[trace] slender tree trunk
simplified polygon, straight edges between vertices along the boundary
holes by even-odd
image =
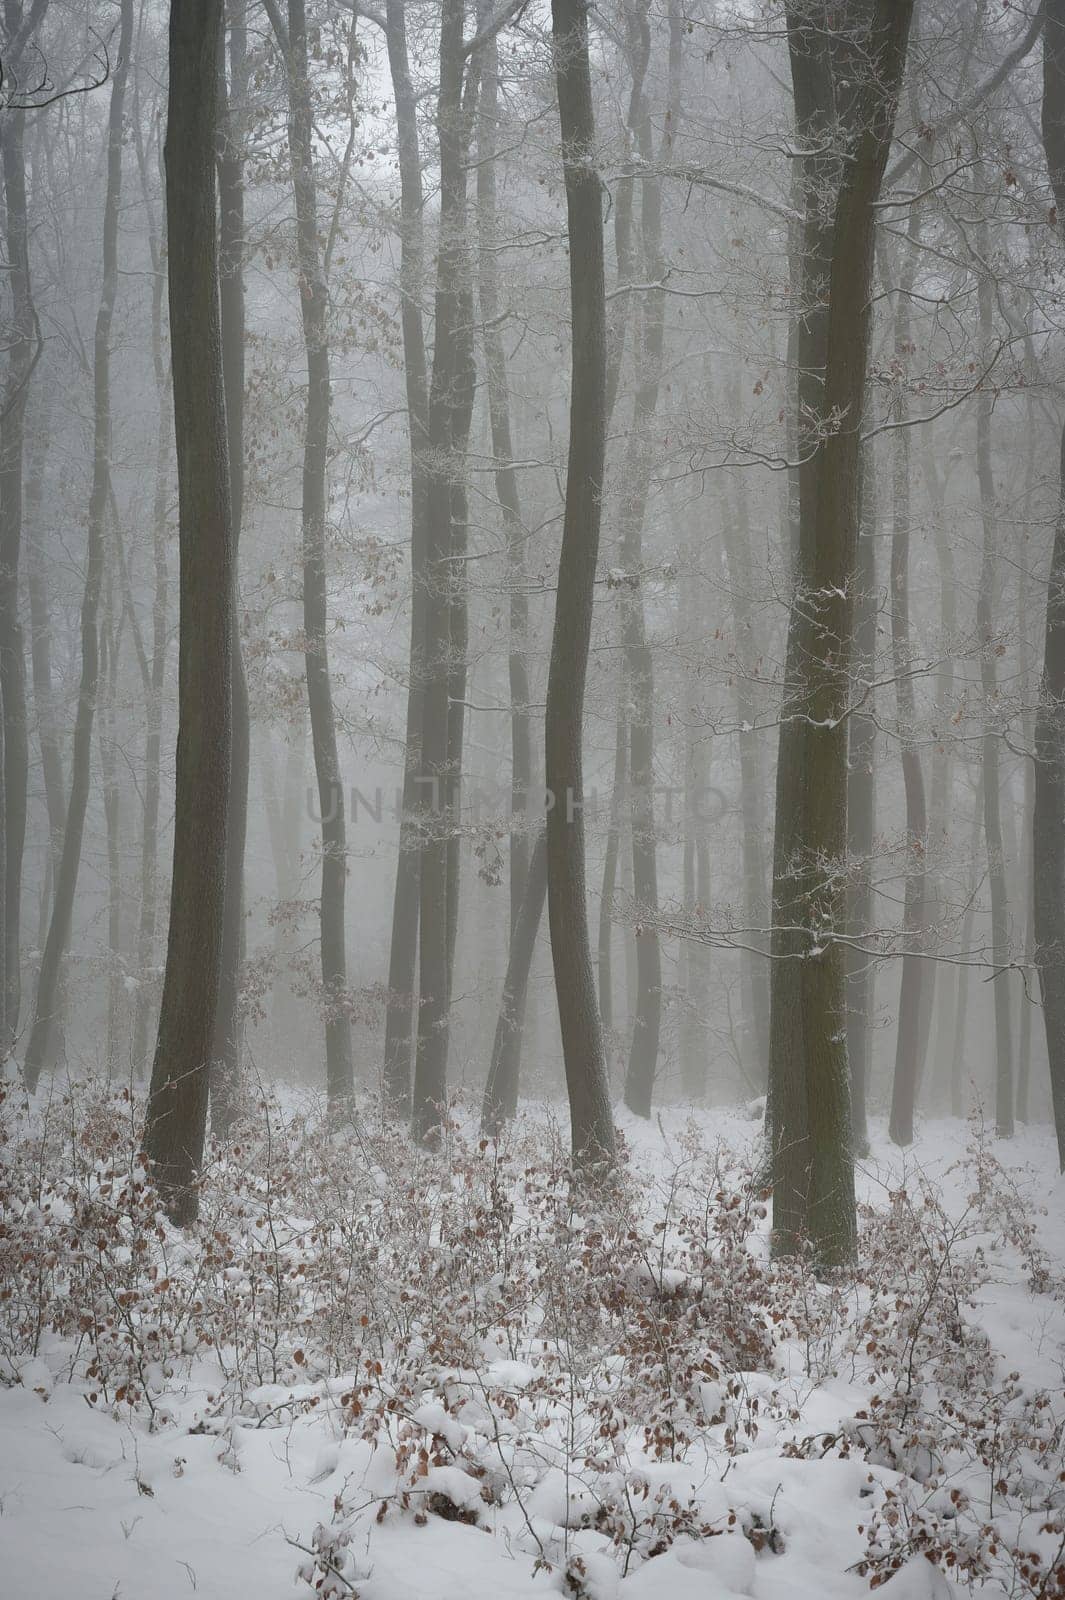
[[[953,551],[945,524],[945,484],[934,455],[933,446],[929,442],[924,455],[924,474],[928,490],[935,546],[940,577],[939,658],[935,680],[935,711],[937,726],[931,761],[931,794],[929,828],[929,852],[932,864],[933,921],[939,921],[946,912],[949,892],[946,873],[941,864],[943,856],[949,854],[954,780],[953,742],[948,732],[954,699],[955,673],[954,653],[957,630],[956,588]],[[939,1070],[952,1056],[958,970],[949,966],[938,974],[935,986],[937,1021],[933,1058]]]
[[[168,635],[168,607],[167,522],[173,418],[170,373],[164,348],[163,324],[165,217],[157,224],[152,203],[147,153],[140,131],[139,98],[135,92],[135,122],[139,174],[146,218],[149,250],[153,272],[151,307],[151,353],[158,409],[152,521],[153,585],[151,652],[148,679],[144,686],[146,724],[141,843],[140,899],[137,940],[137,981],[133,1025],[133,1072],[138,1079],[148,1076],[149,1052],[158,912],[158,844],[161,779],[161,729]]]
[[[98,611],[104,571],[104,525],[109,496],[111,437],[110,342],[118,280],[118,228],[121,202],[123,117],[133,26],[133,0],[122,0],[119,39],[112,78],[107,140],[107,171],[103,231],[103,275],[94,339],[94,440],[92,484],[89,504],[86,573],[81,612],[82,661],[71,768],[71,786],[52,913],[41,962],[34,1021],[24,1063],[25,1082],[32,1093],[42,1071],[52,1064],[49,1052],[55,1037],[53,1026],[61,968],[68,949],[90,784],[93,725],[99,681]]]
[[[218,54],[221,42],[222,0],[172,0],[170,16],[168,120],[165,151],[170,319],[179,497],[180,573],[179,696],[173,866],[168,945],[145,1136],[152,1171],[175,1222],[191,1221],[197,1210],[196,1177],[202,1160],[223,951],[231,749],[234,568],[225,400],[221,358],[215,171],[218,118]]]
[[[684,906],[686,915],[694,920],[708,914],[710,901],[709,850],[706,834],[707,821],[704,810],[708,794],[707,758],[704,744],[696,737],[694,728],[688,727],[685,739],[685,829],[683,875]],[[709,995],[709,952],[699,939],[689,938],[683,944],[684,980],[684,1009],[681,1033],[681,1076],[685,1093],[694,1103],[703,1101],[706,1095],[710,1054],[707,1022]]]
[[[984,701],[985,733],[982,744],[984,780],[984,823],[990,888],[993,960],[1005,964],[1009,959],[1009,915],[1000,805],[999,735],[993,724],[998,695],[993,614],[997,571],[996,509],[991,450],[992,393],[984,386],[977,393],[977,464],[983,536],[982,559],[977,604],[977,633],[980,646],[980,674]],[[1001,1138],[1013,1134],[1013,1089],[1009,973],[1003,971],[993,982],[996,1046],[996,1131]],[[992,284],[987,272],[982,272],[978,289],[982,349],[989,349],[992,336]]]
[[[482,1111],[481,1131],[490,1136],[498,1136],[505,1122],[514,1117],[517,1107],[521,1050],[530,972],[547,889],[547,852],[545,831],[541,830],[536,838],[526,879],[526,885],[517,923],[511,937],[508,963]]]
[[[240,1108],[243,1030],[238,1010],[241,971],[244,955],[244,872],[250,756],[250,714],[239,622],[239,552],[244,506],[244,457],[243,426],[245,369],[244,246],[244,166],[242,125],[249,78],[244,0],[229,0],[229,83],[227,92],[224,47],[219,58],[220,131],[218,160],[220,309],[223,381],[225,392],[234,568],[234,621],[232,672],[232,746],[229,803],[222,972],[211,1083],[211,1121],[213,1131],[222,1138],[229,1134]]]
[[[848,924],[852,942],[846,953],[847,1041],[851,1096],[851,1127],[856,1153],[868,1152],[867,1094],[872,1059],[872,1023],[875,1005],[875,961],[859,944],[872,933],[874,910],[872,859],[875,828],[875,799],[876,725],[872,683],[875,667],[878,601],[876,586],[876,545],[878,526],[877,480],[874,450],[867,442],[861,455],[860,522],[858,542],[853,675],[858,704],[850,719],[847,797],[847,834],[850,863]]]
[[[426,610],[427,509],[428,387],[421,300],[423,269],[423,197],[416,100],[410,76],[403,0],[387,0],[386,39],[396,110],[400,178],[401,320],[411,459],[411,621],[401,825],[392,917],[383,1079],[384,1102],[394,1115],[404,1119],[410,1114],[412,1031],[419,916],[420,862],[419,808],[421,804],[422,731]]]
[[[1049,572],[1043,666],[1035,733],[1035,759],[1033,817],[1033,912],[1036,965],[1039,971],[1059,1161],[1065,1173],[1065,428],[1063,424],[1059,464],[1059,500]],[[1042,114],[1043,140],[1060,223],[1065,219],[1065,0],[1047,0],[1044,41],[1044,76]]]
[[[597,167],[586,10],[581,0],[552,0],[553,42],[568,217],[572,351],[569,448],[564,521],[546,707],[545,780],[554,802],[547,816],[549,922],[570,1113],[573,1155],[579,1163],[613,1162],[615,1138],[587,922],[583,810],[583,706],[591,628],[605,458],[606,343],[601,186]]]
[[[105,589],[104,617],[101,632],[101,688],[98,725],[101,781],[107,841],[108,878],[108,940],[109,954],[107,1032],[107,1071],[109,1076],[119,1068],[125,972],[122,945],[121,798],[118,776],[116,714],[121,632],[121,615],[116,613],[113,574],[109,574]]]
[[[440,236],[435,304],[435,338],[428,413],[427,590],[422,748],[423,782],[432,792],[423,804],[419,908],[420,993],[411,1132],[419,1142],[433,1142],[442,1127],[447,1092],[450,986],[457,903],[457,841],[454,837],[460,772],[462,720],[454,692],[465,664],[465,561],[460,559],[465,536],[462,478],[472,404],[472,313],[466,240],[466,165],[472,108],[464,103],[463,0],[444,0],[441,11],[438,123],[440,150]]]
[[[973,947],[973,941],[978,880],[976,865],[983,823],[984,802],[983,797],[984,778],[981,772],[976,788],[968,854],[972,875],[961,931],[962,962],[958,969],[950,1073],[950,1094],[951,1114],[956,1117],[965,1116],[966,1108],[963,1093],[963,1075],[966,1057],[966,1038],[969,1008],[969,955]]]
[[[345,806],[340,776],[328,652],[328,616],[326,570],[326,540],[328,449],[331,405],[327,291],[318,243],[318,205],[313,156],[313,114],[309,76],[305,0],[288,0],[287,29],[278,17],[273,23],[286,51],[289,98],[288,137],[296,213],[300,301],[308,375],[302,480],[303,600],[306,676],[321,825],[322,859],[320,910],[322,997],[325,1014],[327,1094],[331,1108],[338,1109],[354,1097],[354,1073],[347,991],[345,908],[347,861]]]
[[[648,638],[643,581],[643,534],[655,447],[650,432],[658,404],[665,333],[665,309],[663,292],[653,286],[642,295],[637,384],[633,408],[633,432],[622,494],[621,523],[621,559],[625,575],[621,593],[622,636],[630,699],[630,770],[633,876],[636,923],[637,1002],[625,1084],[625,1105],[638,1116],[650,1117],[661,1030],[661,956],[658,929],[658,891],[654,801],[654,684],[652,652]],[[646,94],[641,94],[635,128],[636,152],[646,172],[641,187],[640,227],[643,271],[647,284],[658,284],[665,272],[661,246],[661,191],[655,176],[651,108]],[[651,51],[647,4],[629,12],[634,77],[644,78]]]
[[[0,420],[0,698],[3,721],[3,994],[0,1009],[0,1045],[5,1055],[11,1051],[17,1034],[21,1001],[20,951],[22,870],[27,808],[28,760],[24,644],[19,614],[19,572],[23,516],[23,466],[27,405],[32,375],[41,348],[30,268],[25,153],[25,113],[5,106],[0,154],[3,179],[7,255],[6,270],[12,298],[11,320],[6,335],[8,367]],[[4,13],[9,39],[16,35],[23,18],[22,0],[5,0]]]
[[[479,240],[478,287],[497,499],[502,510],[506,540],[506,577],[509,600],[509,641],[508,666],[511,713],[511,827],[509,851],[510,932],[513,937],[524,900],[530,855],[527,813],[533,778],[533,763],[529,679],[527,661],[529,613],[527,586],[526,541],[514,455],[495,245],[497,240],[496,161],[498,106],[498,49],[494,37],[485,50],[479,108],[477,186]]]
[[[748,929],[743,961],[756,1062],[754,1081],[759,1087],[765,1087],[769,1056],[769,955],[760,953],[761,940],[757,931],[767,921],[768,891],[765,839],[764,775],[762,768],[757,706],[752,684],[756,669],[756,652],[753,641],[751,522],[742,472],[736,480],[735,520],[725,511],[723,537],[729,575],[730,600],[735,640],[735,698],[737,718],[743,841],[744,914]]]
[[[613,935],[613,906],[618,874],[622,810],[628,799],[628,765],[629,753],[627,684],[623,673],[620,679],[616,723],[615,754],[610,813],[605,847],[598,930],[597,967],[600,1017],[607,1051],[611,1053],[611,1036],[615,1027],[613,970],[612,959]]]
[[[924,780],[916,731],[916,706],[910,667],[909,566],[911,527],[911,460],[909,428],[900,425],[893,434],[893,527],[890,570],[892,649],[906,813],[906,876],[903,921],[905,948],[902,959],[894,1077],[889,1132],[894,1143],[905,1146],[913,1141],[915,1105],[923,1068],[922,1009],[925,983],[930,981],[923,950],[927,919],[927,869],[928,835]],[[907,369],[912,340],[910,307],[920,215],[915,205],[910,208],[908,235],[910,246],[897,298],[894,333],[895,360],[902,375]],[[895,421],[905,423],[906,405],[900,376],[900,396]]]
[[[913,0],[876,0],[863,38],[846,39],[826,33],[836,14],[788,5],[788,28],[800,134],[816,152],[804,157],[804,196],[808,219],[804,255],[805,301],[824,294],[827,263],[828,307],[823,346],[805,330],[799,357],[805,373],[817,373],[823,351],[824,387],[812,416],[839,419],[813,449],[803,470],[799,580],[790,618],[784,706],[778,762],[774,905],[777,922],[772,979],[771,1061],[775,1248],[787,1252],[808,1241],[821,1265],[839,1264],[854,1253],[855,1219],[843,948],[834,931],[846,925],[843,864],[847,843],[847,723],[858,545],[860,435],[866,380],[876,206],[890,145],[911,20]],[[821,211],[825,178],[834,197],[831,236]],[[829,127],[844,150],[824,153]]]

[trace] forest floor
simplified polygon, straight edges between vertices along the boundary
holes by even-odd
[[[414,1156],[387,1130],[325,1131],[316,1110],[274,1101],[207,1175],[200,1228],[183,1237],[162,1221],[138,1166],[135,1103],[77,1085],[31,1111],[12,1092],[3,1108],[0,1218],[0,1593],[15,1600],[270,1600],[297,1592],[381,1600],[492,1600],[566,1592],[585,1600],[704,1600],[739,1594],[762,1600],[842,1600],[881,1585],[897,1600],[979,1589],[1051,1600],[1065,1593],[1065,1193],[1049,1129],[1029,1127],[1004,1143],[959,1120],[925,1120],[911,1150],[894,1150],[879,1122],[859,1173],[862,1257],[857,1281],[826,1285],[800,1266],[769,1263],[757,1126],[740,1110],[664,1111],[652,1124],[622,1123],[629,1154],[624,1193],[578,1208],[565,1183],[559,1109],[528,1109],[503,1153],[456,1127],[442,1156]]]

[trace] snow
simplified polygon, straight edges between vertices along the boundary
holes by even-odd
[[[860,1449],[870,1381],[858,1358],[833,1362],[782,1338],[774,1371],[726,1372],[700,1380],[702,1410],[713,1418],[681,1461],[655,1460],[636,1437],[622,1442],[617,1481],[645,1514],[690,1505],[693,1519],[658,1553],[620,1553],[596,1521],[606,1482],[580,1470],[582,1445],[565,1454],[516,1434],[492,1440],[491,1426],[510,1420],[502,1401],[488,1404],[487,1391],[508,1399],[515,1416],[545,1405],[536,1387],[543,1374],[536,1350],[488,1352],[480,1379],[457,1368],[406,1412],[412,1439],[431,1453],[422,1467],[398,1468],[392,1450],[377,1450],[345,1425],[344,1399],[358,1375],[308,1375],[308,1382],[249,1384],[239,1408],[218,1412],[218,1368],[210,1351],[200,1350],[175,1380],[162,1358],[145,1380],[167,1403],[154,1430],[140,1411],[116,1421],[110,1410],[87,1404],[85,1379],[69,1380],[69,1352],[44,1340],[37,1356],[0,1351],[0,1592],[24,1600],[226,1600],[244,1594],[263,1600],[311,1591],[293,1581],[320,1529],[331,1529],[337,1505],[346,1507],[344,1578],[335,1592],[376,1600],[514,1600],[566,1591],[591,1600],[857,1600],[870,1586],[858,1572],[872,1511],[901,1486],[914,1486],[881,1452]],[[1052,1428],[1065,1422],[1065,1194],[1049,1129],[1030,1127],[992,1148],[1035,1228],[1032,1243],[1050,1276],[1043,1291],[1032,1289],[1033,1255],[986,1230],[967,1242],[980,1258],[965,1316],[990,1339],[997,1374],[1018,1373],[1025,1392],[1047,1389]],[[958,1166],[973,1130],[960,1122],[928,1121],[910,1151],[896,1151],[878,1126],[858,1175],[861,1200],[879,1207],[927,1182],[955,1224],[971,1216],[972,1171]],[[760,1106],[693,1113],[666,1108],[654,1124],[619,1118],[640,1174],[671,1171],[697,1136],[707,1149],[723,1138],[734,1149],[753,1149]],[[962,1589],[918,1553],[883,1586],[891,1600],[942,1600]],[[667,1307],[686,1289],[684,1272],[652,1264],[644,1287]],[[811,1436],[852,1441],[848,1457],[836,1446],[791,1453]],[[921,1480],[935,1471],[917,1450],[906,1464]],[[472,1394],[460,1423],[453,1408],[458,1393]],[[378,1521],[379,1500],[406,1503]]]

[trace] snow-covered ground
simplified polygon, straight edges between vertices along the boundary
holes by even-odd
[[[493,1600],[566,1591],[595,1600],[703,1600],[736,1594],[771,1600],[860,1596],[879,1580],[897,1600],[950,1592],[959,1583],[1048,1599],[1065,1591],[1060,1525],[1065,1497],[1065,1192],[1048,1129],[1030,1128],[1001,1144],[954,1120],[927,1121],[909,1152],[895,1151],[879,1125],[861,1172],[863,1283],[825,1287],[797,1272],[774,1281],[766,1257],[767,1222],[743,1174],[757,1163],[758,1127],[740,1111],[665,1111],[653,1124],[623,1121],[641,1230],[563,1213],[530,1178],[532,1150],[551,1146],[553,1117],[526,1110],[522,1138],[485,1207],[473,1203],[487,1154],[471,1138],[459,1161],[419,1166],[427,1254],[411,1260],[408,1287],[395,1258],[353,1259],[388,1207],[418,1236],[379,1148],[335,1135],[327,1159],[374,1173],[379,1201],[360,1188],[329,1238],[248,1183],[241,1209],[206,1214],[191,1247],[163,1227],[152,1242],[98,1242],[120,1270],[110,1327],[98,1307],[67,1325],[55,1302],[101,1292],[91,1261],[63,1267],[63,1240],[97,1225],[59,1181],[32,1190],[34,1119],[8,1114],[0,1262],[14,1268],[0,1299],[0,1594],[19,1600],[265,1600],[312,1590],[373,1600]],[[175,1324],[152,1358],[151,1300],[128,1286],[158,1248],[145,1276]],[[227,1258],[225,1233],[254,1212],[260,1277],[240,1252]],[[210,1295],[214,1316],[248,1324],[211,1349],[195,1326]],[[99,1161],[107,1133],[96,1125],[85,1195],[116,1181]],[[429,1289],[453,1237],[461,1260],[454,1282]],[[28,1290],[39,1273],[41,1325],[27,1335]],[[362,1351],[349,1370],[330,1370],[330,1348]],[[638,1338],[623,1337],[634,1306],[642,1309]],[[451,1190],[464,1211],[458,1232],[448,1209]],[[692,1232],[701,1195],[706,1234]]]

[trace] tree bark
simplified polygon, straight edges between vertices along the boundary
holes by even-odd
[[[875,210],[890,145],[911,20],[913,0],[876,0],[861,38],[846,39],[832,28],[833,16],[820,5],[789,4],[787,21],[800,134],[813,152],[804,158],[806,297],[824,295],[823,269],[828,248],[828,305],[823,347],[805,329],[799,358],[806,373],[815,372],[823,348],[824,387],[812,416],[833,419],[802,468],[800,557],[797,588],[791,611],[778,769],[774,894],[776,930],[771,988],[771,1062],[774,1159],[773,1241],[779,1253],[810,1245],[822,1266],[838,1265],[853,1255],[856,1232],[849,1086],[845,1031],[846,1000],[842,944],[835,931],[846,926],[843,864],[847,845],[847,728],[858,538],[860,435],[867,372]],[[832,198],[831,234],[821,211],[825,180]],[[843,150],[825,144],[830,125]]]
[[[145,1136],[150,1165],[173,1220],[182,1224],[197,1213],[196,1177],[202,1160],[223,951],[231,749],[234,568],[225,400],[221,356],[215,169],[218,121],[218,59],[223,0],[172,0],[170,15],[168,117],[165,151],[170,318],[179,498],[180,576],[179,704],[172,883],[168,945]]]
[[[22,538],[25,426],[31,379],[41,347],[31,276],[25,159],[25,112],[5,107],[0,152],[4,191],[7,275],[13,302],[8,335],[7,377],[0,414],[0,699],[3,722],[3,899],[2,1004],[0,1008],[0,1045],[5,1055],[12,1050],[18,1029],[21,1000],[21,890],[27,807],[28,761],[24,644],[19,615],[19,570]],[[17,35],[23,20],[23,0],[5,0],[4,17],[9,40]],[[9,72],[19,63],[5,62]]]
[[[405,1120],[410,1115],[411,1091],[412,1028],[419,921],[420,851],[419,822],[426,610],[427,509],[428,387],[421,299],[424,249],[422,216],[423,194],[416,100],[410,76],[403,0],[388,0],[386,11],[386,41],[396,109],[400,177],[401,321],[411,461],[411,619],[400,836],[392,916],[382,1095],[390,1113]]]
[[[93,469],[88,516],[87,561],[81,613],[82,664],[74,733],[70,792],[54,901],[39,975],[34,1022],[24,1062],[25,1085],[34,1092],[42,1070],[52,1065],[53,1022],[62,964],[68,950],[90,784],[93,726],[99,682],[98,611],[104,572],[104,526],[110,490],[111,425],[110,342],[118,280],[118,228],[121,202],[123,117],[133,26],[133,0],[122,0],[119,37],[112,80],[107,137],[107,169],[103,229],[103,273],[94,337],[94,428]]]
[[[1035,728],[1033,826],[1033,913],[1036,966],[1039,972],[1060,1169],[1065,1173],[1065,428],[1063,424],[1059,464],[1059,499],[1048,582],[1043,666]],[[1042,133],[1060,227],[1065,218],[1065,0],[1046,0]]]
[[[239,620],[239,552],[244,506],[244,446],[245,320],[244,289],[244,140],[242,127],[249,76],[244,0],[229,0],[229,82],[227,91],[224,45],[219,60],[220,122],[218,160],[220,316],[223,379],[226,409],[234,572],[232,667],[232,742],[222,967],[215,1046],[211,1077],[211,1125],[220,1138],[229,1135],[240,1108],[242,1084],[242,1026],[238,1013],[241,969],[244,957],[244,873],[250,757],[250,716]]]
[[[1009,962],[1009,912],[1000,804],[999,735],[992,723],[997,695],[997,678],[993,614],[997,571],[997,541],[995,495],[991,451],[992,394],[986,386],[977,391],[977,465],[983,538],[976,621],[980,652],[980,674],[984,700],[985,732],[982,744],[985,835],[991,903],[992,959],[1003,964]],[[1013,1088],[1009,974],[1002,971],[993,982],[995,1033],[996,1133],[1002,1138],[1013,1134]],[[988,349],[992,335],[992,283],[986,271],[982,271],[978,288],[982,348]]]
[[[545,738],[545,779],[553,803],[547,817],[548,897],[550,931],[575,1160],[582,1165],[614,1162],[615,1138],[589,938],[586,899],[582,740],[584,696],[591,628],[605,458],[606,340],[601,186],[595,159],[595,131],[588,48],[587,13],[582,0],[552,0],[553,44],[568,217],[572,351],[569,448],[564,519],[547,694]]]
[[[454,835],[460,774],[462,719],[454,692],[465,673],[465,564],[461,547],[465,539],[463,471],[473,394],[472,313],[466,240],[466,166],[472,106],[464,102],[463,0],[445,0],[441,10],[440,81],[437,114],[440,150],[440,232],[435,303],[435,336],[428,413],[428,445],[425,674],[422,738],[422,784],[431,790],[421,807],[422,837],[419,906],[420,997],[411,1126],[414,1137],[425,1144],[438,1138],[446,1110],[450,991],[457,908],[457,839]]]
[[[902,959],[895,1063],[889,1133],[895,1144],[906,1146],[913,1141],[915,1105],[923,1068],[922,1008],[926,983],[934,980],[925,970],[924,942],[927,919],[927,872],[928,830],[924,780],[916,729],[916,710],[910,664],[909,569],[911,504],[911,469],[910,430],[900,425],[893,434],[893,525],[890,570],[892,653],[906,811],[906,876],[903,921],[905,947]],[[910,296],[913,287],[919,214],[916,204],[911,205],[907,236],[911,247],[898,291],[894,329],[894,348],[901,393],[894,421],[905,423],[906,405],[902,388],[911,346]]]
[[[867,1093],[871,1069],[876,964],[871,955],[858,945],[873,929],[872,857],[875,828],[875,799],[876,725],[871,683],[875,667],[878,600],[876,589],[876,545],[878,526],[877,477],[873,447],[867,442],[861,455],[860,516],[856,577],[853,677],[860,702],[850,718],[847,795],[847,833],[850,868],[848,890],[848,925],[852,942],[845,955],[847,998],[847,1048],[850,1077],[852,1134],[856,1154],[868,1152]]]

